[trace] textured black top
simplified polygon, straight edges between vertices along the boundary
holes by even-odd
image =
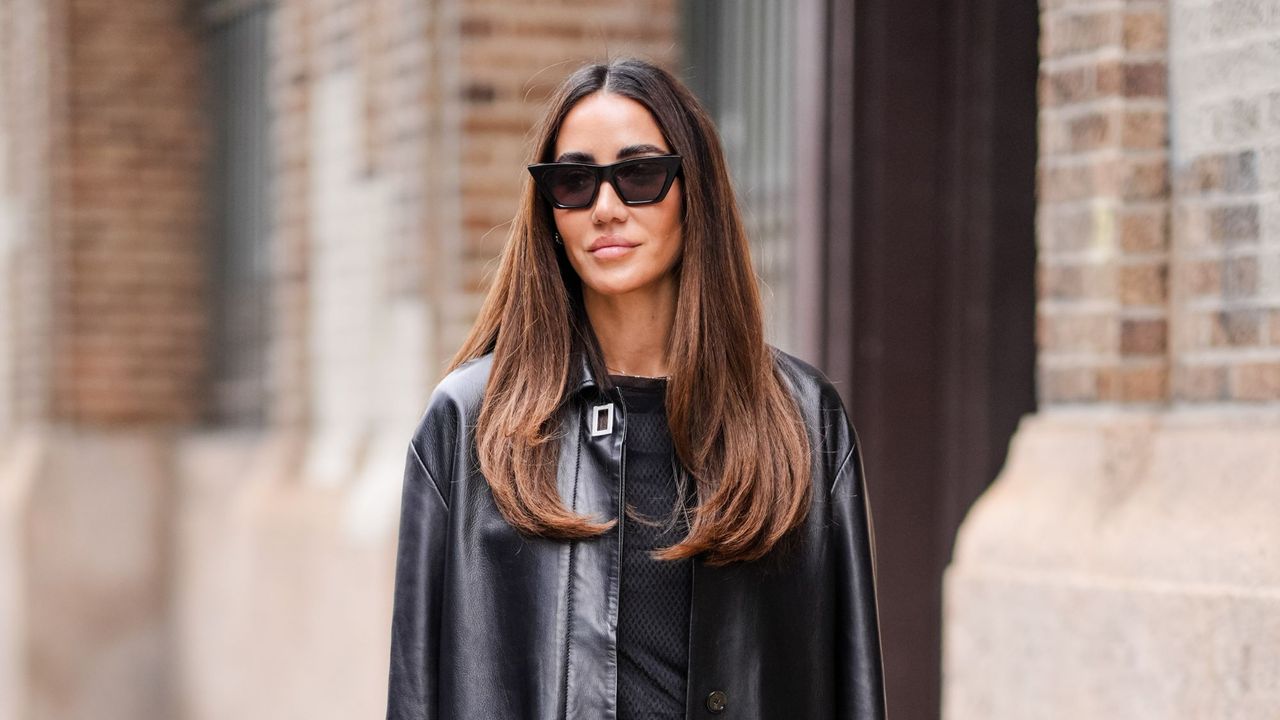
[[[690,561],[661,561],[650,558],[649,551],[676,543],[688,533],[683,512],[672,520],[678,494],[674,469],[674,453],[664,405],[666,380],[613,375],[612,379],[622,394],[626,415],[624,490],[629,509],[624,521],[617,638],[619,659],[618,720],[662,720],[685,717],[691,582]],[[692,488],[686,492],[687,503],[692,499]]]

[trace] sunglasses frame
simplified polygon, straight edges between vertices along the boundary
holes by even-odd
[[[676,177],[682,175],[682,156],[675,154],[668,155],[653,155],[631,158],[606,165],[571,162],[557,162],[533,164],[527,167],[540,193],[553,207],[561,209],[580,209],[592,206],[595,202],[601,186],[606,182],[610,183],[618,197],[624,204],[632,206],[650,204],[661,202],[666,196]],[[641,163],[656,161],[668,171],[662,188],[654,199],[646,200],[626,200],[614,176],[619,168]],[[549,187],[545,184],[547,175],[552,171],[563,167],[572,167],[586,169],[592,173],[595,181],[595,186],[589,199],[581,205],[563,205],[554,198]]]

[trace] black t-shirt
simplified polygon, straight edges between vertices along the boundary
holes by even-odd
[[[629,509],[624,520],[617,640],[619,653],[618,720],[652,720],[685,716],[691,581],[691,561],[664,561],[651,558],[648,552],[675,544],[688,533],[685,513],[676,511],[678,493],[675,470],[675,458],[665,410],[666,380],[613,375],[612,379],[622,395],[626,413],[624,492]],[[684,508],[689,506],[694,489],[686,488]]]

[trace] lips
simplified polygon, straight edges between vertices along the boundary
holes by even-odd
[[[629,248],[634,247],[637,243],[630,242],[620,236],[612,235],[599,236],[589,247],[588,250],[593,253],[599,250],[612,247],[621,248]]]

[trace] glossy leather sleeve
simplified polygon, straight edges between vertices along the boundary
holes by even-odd
[[[837,625],[837,717],[861,720],[883,720],[886,715],[881,649],[875,588],[874,547],[873,529],[867,498],[860,445],[852,426],[848,426],[851,445],[831,487],[832,541],[836,559]]]
[[[403,484],[395,579],[387,715],[388,720],[433,720],[437,719],[441,606],[448,519],[448,508],[415,443],[411,442],[407,451]]]

